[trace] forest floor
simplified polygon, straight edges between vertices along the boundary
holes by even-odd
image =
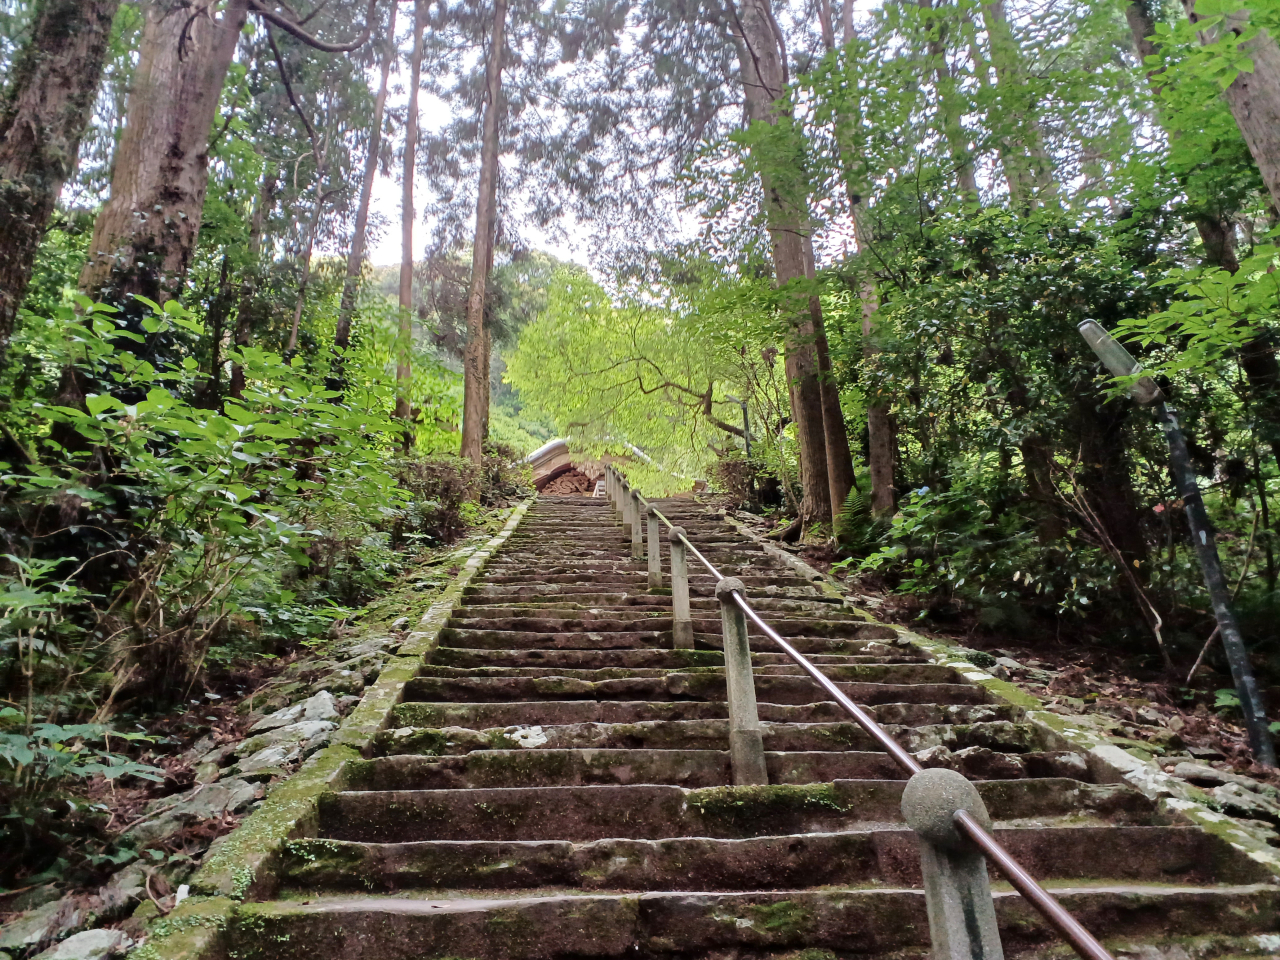
[[[407,633],[458,572],[465,559],[502,527],[510,510],[493,511],[455,543],[417,554],[395,581],[348,620],[335,622],[326,636],[305,641],[285,655],[248,657],[206,670],[187,697],[185,708],[164,704],[129,719],[154,739],[134,758],[164,770],[163,782],[128,777],[112,782],[100,778],[61,786],[55,802],[68,811],[55,827],[62,845],[58,861],[15,889],[0,892],[0,960],[26,958],[79,931],[110,926],[120,933],[119,949],[142,933],[142,921],[131,917],[139,903],[153,901],[143,914],[164,915],[184,896],[183,886],[213,843],[230,832],[261,803],[269,787],[294,772],[308,756],[322,748]]]

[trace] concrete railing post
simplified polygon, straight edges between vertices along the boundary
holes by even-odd
[[[668,531],[673,619],[673,646],[677,649],[694,649],[694,632],[691,617],[686,548],[681,538],[686,534],[682,527],[673,527]]]
[[[633,559],[639,560],[645,558],[644,527],[644,511],[641,505],[639,491],[631,490],[631,555]]]
[[[631,491],[628,485],[624,479],[621,485],[619,496],[619,501],[617,506],[619,519],[621,520],[625,537],[630,537],[632,528],[631,515]]]
[[[659,521],[657,509],[650,504],[647,511],[647,545],[648,567],[648,586],[653,589],[662,587],[661,554],[659,534]]]
[[[735,785],[764,785],[768,783],[761,728],[758,716],[746,618],[731,596],[734,591],[745,597],[744,583],[736,578],[724,578],[716,586],[716,597],[720,601],[730,727],[730,757]]]
[[[606,466],[605,471],[605,478],[606,494],[611,506],[614,502],[614,474],[611,467]]]
[[[920,854],[934,960],[1004,960],[984,855],[955,827],[954,814],[963,809],[989,831],[991,819],[975,786],[962,775],[949,769],[933,768],[916,773],[906,784],[900,805],[905,819],[920,838]]]

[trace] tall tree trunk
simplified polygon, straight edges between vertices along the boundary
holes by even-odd
[[[1252,59],[1253,72],[1241,72],[1223,93],[1271,197],[1273,207],[1280,213],[1280,49],[1275,38],[1263,30],[1240,48]],[[1240,34],[1248,23],[1249,11],[1245,9],[1226,16],[1216,31],[1228,30]],[[1203,18],[1195,12],[1195,0],[1182,0],[1192,24]]]
[[[874,517],[886,517],[892,515],[896,509],[895,471],[897,456],[896,428],[887,398],[873,397],[867,391],[868,463],[871,485],[871,506]],[[874,315],[878,309],[878,291],[873,281],[867,280],[860,293],[862,309],[862,332],[865,358],[872,358],[878,351],[874,344]],[[855,206],[855,242],[861,250],[865,250],[869,241],[867,228]]]
[[[483,125],[480,181],[477,194],[477,208],[471,281],[466,311],[468,337],[464,355],[464,402],[461,445],[461,455],[480,465],[482,458],[482,447],[488,428],[489,380],[487,338],[484,325],[487,283],[492,266],[496,215],[496,191],[500,148],[499,124],[502,107],[501,75],[505,44],[507,0],[495,0],[493,25],[486,71],[486,104]]]
[[[376,179],[390,72],[396,57],[395,30],[398,3],[393,3],[390,8],[386,46],[381,69],[380,83],[375,100],[374,115],[370,130],[367,156],[351,246],[347,260],[346,273],[338,318],[335,329],[334,346],[338,351],[345,351],[349,345],[351,320],[355,306],[363,264],[372,189]],[[341,381],[340,372],[335,380]]]
[[[196,246],[207,185],[209,139],[225,78],[246,19],[249,0],[230,0],[219,19],[214,19],[211,7],[194,15],[165,3],[147,3],[141,52],[128,102],[126,123],[115,157],[110,199],[97,217],[79,287],[88,295],[124,306],[128,294],[138,294],[162,302],[178,294]]]
[[[218,409],[221,399],[221,383],[222,347],[225,326],[233,304],[233,289],[230,276],[231,266],[230,255],[224,254],[220,268],[218,290],[206,314],[205,323],[210,333],[210,360],[209,377],[199,390],[196,405],[208,409]]]
[[[257,285],[259,275],[261,247],[265,221],[274,199],[277,178],[274,170],[269,167],[264,174],[260,190],[251,219],[248,239],[249,263],[242,279],[233,344],[237,350],[241,350],[252,343],[252,336]],[[229,395],[237,399],[242,399],[245,386],[245,377],[242,365],[233,362],[228,390]]]
[[[411,414],[410,402],[414,256],[413,231],[416,216],[414,209],[414,185],[419,119],[419,98],[423,52],[426,5],[429,0],[415,0],[410,90],[402,170],[402,253],[399,278],[399,319],[397,343],[397,393],[395,416],[407,421]]]
[[[324,205],[328,197],[324,187],[327,176],[327,161],[329,153],[332,124],[328,124],[323,145],[313,144],[313,150],[317,163],[315,199],[311,217],[306,229],[306,239],[301,259],[301,269],[290,333],[285,353],[290,358],[296,351],[301,319],[311,276],[311,266],[316,235],[318,231]]]
[[[1084,396],[1078,403],[1075,421],[1079,425],[1081,466],[1079,479],[1108,535],[1132,570],[1135,561],[1141,562],[1147,558],[1147,548],[1137,507],[1137,498],[1132,485],[1132,471],[1127,461],[1122,430],[1130,408],[1122,401],[1101,402],[1101,397]]]
[[[927,54],[932,66],[938,91],[941,126],[948,146],[961,194],[968,201],[975,203],[979,200],[977,180],[968,138],[962,124],[962,107],[960,102],[958,85],[947,61],[947,25],[942,16],[934,11],[932,0],[917,0],[919,8],[930,11],[926,16],[928,31]]]
[[[830,521],[832,513],[819,367],[815,342],[814,318],[807,293],[789,295],[780,307],[789,324],[785,354],[792,414],[799,443],[803,496],[800,512],[802,523]],[[744,92],[744,123],[749,124],[757,120],[776,125],[782,117],[777,103],[788,82],[782,38],[768,0],[742,0],[734,28]],[[761,172],[761,184],[764,195],[776,282],[780,288],[807,277],[805,246],[809,231],[805,197],[777,182],[773,175]]]
[[[1055,193],[1052,166],[1044,142],[1033,95],[1029,88],[1021,50],[1007,20],[1003,0],[981,0],[981,12],[988,37],[991,59],[996,75],[1001,124],[1010,126],[1014,132],[1001,138],[1003,142],[1001,154],[1011,194],[1021,206],[1028,207]]]
[[[31,279],[36,254],[61,189],[75,167],[79,146],[101,79],[112,22],[120,0],[40,0],[35,11],[33,32],[14,63],[9,87],[0,106],[0,367],[4,364],[17,313]]]
[[[823,415],[824,443],[827,462],[833,527],[842,512],[850,490],[857,485],[847,430],[830,356],[830,350],[821,303],[817,296],[810,296],[809,310],[815,333],[814,341],[819,373],[819,384]],[[819,8],[823,26],[824,43],[829,54],[835,50],[834,17],[829,0],[820,0]],[[805,238],[806,275],[810,280],[816,276],[816,263],[811,236]],[[852,32],[851,23],[845,23],[845,38],[850,40]],[[842,165],[846,164],[846,152],[838,142]],[[851,9],[846,1],[846,7],[851,21]],[[837,117],[837,122],[840,126],[842,117]]]

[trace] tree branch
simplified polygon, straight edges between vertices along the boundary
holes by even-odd
[[[307,45],[323,52],[334,53],[354,52],[368,41],[371,35],[377,0],[369,0],[363,31],[358,38],[350,42],[334,44],[324,42],[304,31],[299,24],[268,9],[257,0],[249,0],[249,9],[263,19],[285,31]]]
[[[307,132],[312,145],[313,154],[317,148],[316,143],[317,137],[313,126],[298,102],[287,75],[281,54],[275,42],[273,33],[268,25],[266,32],[269,45],[274,57],[281,79],[289,100],[302,122]]]

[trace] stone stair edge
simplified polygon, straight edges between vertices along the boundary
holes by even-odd
[[[341,724],[331,744],[304,763],[303,767],[269,792],[262,806],[228,835],[215,842],[190,884],[194,902],[188,909],[203,927],[221,927],[235,903],[268,892],[271,868],[284,844],[316,819],[318,796],[340,786],[346,761],[362,759],[365,748],[390,717],[408,681],[414,678],[425,654],[433,648],[468,585],[483,571],[486,563],[517,528],[537,498],[535,494],[514,507],[501,530],[473,553],[402,643],[396,656],[385,665],[376,682],[365,691],[362,699]],[[186,936],[176,937],[173,950],[161,947],[171,939],[160,935],[145,947],[146,960],[169,958],[195,958],[203,955],[203,947],[193,950]]]

